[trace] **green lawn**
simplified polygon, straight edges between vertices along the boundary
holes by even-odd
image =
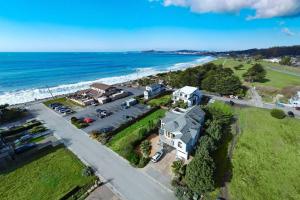
[[[263,61],[259,61],[265,68],[267,72],[266,79],[267,79],[265,82],[261,83],[253,83],[253,85],[262,86],[270,86],[276,88],[281,89],[288,86],[295,86],[300,85],[300,80],[299,76],[296,76],[275,71],[268,68],[267,67],[271,66],[271,64],[267,62]],[[233,59],[219,59],[215,61],[212,61],[217,64],[224,64],[224,66],[233,69],[234,73],[238,76],[243,80],[242,76],[247,70],[247,69],[251,67],[255,62],[253,60],[250,64],[245,61],[240,61]],[[292,71],[291,67],[286,66],[282,66],[278,64],[275,64],[274,67],[275,67],[282,70],[290,72]],[[239,65],[242,64],[245,66],[241,69],[235,71],[234,67]],[[296,72],[296,70],[293,71]]]
[[[149,105],[154,106],[162,106],[168,104],[170,101],[171,103],[171,95],[166,95],[162,96],[158,98],[153,99],[148,102]]]
[[[127,159],[129,159],[130,154],[131,154],[134,149],[134,143],[140,139],[139,130],[143,128],[147,129],[149,125],[149,121],[153,120],[155,124],[163,117],[166,111],[162,109],[159,109],[133,124],[120,132],[115,136],[112,139],[108,144],[109,147],[120,155]]]
[[[0,188],[1,199],[4,200],[26,200],[24,199],[39,200],[58,199],[77,185],[82,186],[94,180],[94,177],[84,177],[81,173],[84,166],[73,154],[64,148],[59,148],[52,152],[27,164],[20,167],[9,173],[1,173],[0,178],[1,183]]]
[[[300,120],[288,118],[281,120],[271,117],[269,110],[265,110],[254,108],[244,108],[235,110],[239,117],[239,121],[241,132],[238,142],[233,154],[232,164],[233,166],[233,176],[230,185],[230,193],[233,200],[256,199],[254,200],[277,199],[300,199],[300,170],[299,172],[300,160],[299,152],[300,146]]]
[[[48,106],[53,103],[60,103],[71,108],[78,107],[82,107],[82,105],[76,103],[70,100],[65,97],[60,97],[62,98],[57,98],[48,100],[43,103],[47,106]]]

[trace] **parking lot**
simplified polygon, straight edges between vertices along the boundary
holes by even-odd
[[[80,118],[90,118],[94,120],[89,126],[83,129],[84,131],[88,133],[94,130],[100,130],[101,128],[112,127],[116,128],[133,118],[135,118],[150,110],[149,106],[138,104],[130,107],[126,109],[122,108],[121,104],[127,100],[135,96],[141,95],[143,92],[143,90],[134,88],[130,88],[130,91],[127,87],[126,90],[131,92],[132,94],[131,96],[124,98],[111,102],[102,105],[94,106],[90,106],[83,108],[79,110],[75,113],[64,117],[69,120],[73,117]],[[97,109],[105,110],[112,113],[108,117],[101,118],[97,116]]]

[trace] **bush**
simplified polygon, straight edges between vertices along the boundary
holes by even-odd
[[[151,142],[150,144],[149,140],[145,140],[141,143],[140,148],[142,153],[145,158],[149,157],[151,148]]]
[[[94,175],[94,171],[90,166],[86,166],[82,171],[82,175],[85,176],[93,176]]]
[[[272,109],[270,113],[271,113],[271,116],[278,119],[282,119],[286,117],[286,114],[284,113],[285,112],[279,109]]]
[[[77,117],[72,117],[71,119],[71,123],[76,127],[79,129],[81,129],[89,126],[89,124],[80,119],[76,118]]]
[[[40,133],[46,131],[47,129],[45,126],[41,125],[37,126],[36,126],[32,128],[28,131],[29,133],[34,134]]]
[[[139,156],[135,153],[131,153],[130,157],[129,158],[130,165],[131,163],[133,166],[137,166],[139,164],[140,160]]]
[[[141,168],[145,167],[148,163],[150,160],[150,158],[148,157],[141,157],[139,161],[138,167]]]

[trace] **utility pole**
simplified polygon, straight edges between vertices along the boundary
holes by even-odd
[[[53,99],[54,99],[54,97],[48,85],[46,85],[48,91]]]

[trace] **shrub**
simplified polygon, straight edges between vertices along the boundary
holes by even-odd
[[[90,132],[90,137],[93,139],[97,139],[101,133],[99,131],[95,130]]]
[[[131,153],[130,158],[129,156],[129,161],[133,166],[137,166],[139,164],[140,160],[139,156],[135,153]]]
[[[149,140],[145,140],[141,143],[140,148],[143,155],[143,157],[147,158],[150,154],[151,146],[151,142],[150,144]]]
[[[47,129],[45,126],[41,125],[37,126],[36,126],[32,128],[28,131],[29,133],[34,134],[40,133],[46,131]]]
[[[148,157],[141,157],[139,161],[138,166],[140,168],[142,168],[146,166],[150,160],[150,158]]]
[[[82,175],[85,176],[90,176],[94,175],[94,171],[90,166],[86,166],[82,171]]]
[[[172,167],[172,173],[173,171],[174,175],[180,179],[185,175],[186,166],[184,164],[183,160],[176,160],[178,161],[174,161],[172,164],[171,169]]]
[[[286,114],[284,113],[285,112],[279,109],[272,109],[270,113],[271,113],[271,116],[278,119],[282,119],[286,117]]]

